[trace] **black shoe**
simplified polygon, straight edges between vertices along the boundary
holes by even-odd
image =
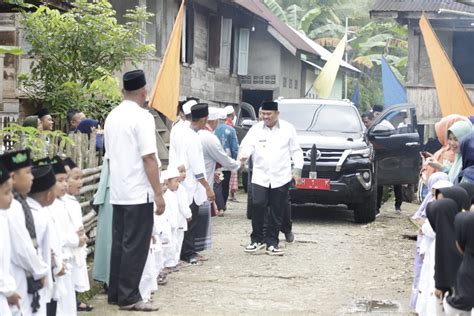
[[[294,243],[295,239],[294,234],[291,232],[287,233],[285,233],[285,238],[287,243]]]

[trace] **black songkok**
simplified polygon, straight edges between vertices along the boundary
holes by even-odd
[[[29,149],[22,150],[9,152],[8,152],[0,156],[0,161],[9,172],[12,172],[22,168],[32,166],[31,154]]]
[[[144,72],[141,70],[132,70],[134,71],[126,72],[123,76],[123,86],[124,90],[128,91],[132,91],[137,90],[145,86],[146,84],[146,80]]]

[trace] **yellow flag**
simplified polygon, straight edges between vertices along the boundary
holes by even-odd
[[[453,114],[458,114],[466,116],[470,116],[474,114],[474,108],[469,96],[462,83],[456,71],[452,65],[446,53],[433,30],[430,23],[424,14],[420,17],[419,25],[422,32],[426,48],[429,58],[441,110],[443,117]]]
[[[169,43],[153,88],[149,102],[149,105],[162,113],[173,122],[176,118],[178,101],[179,101],[180,81],[180,64],[181,42],[181,38],[183,26],[184,5],[185,1],[183,0],[174,24]]]
[[[333,53],[331,57],[325,64],[321,72],[313,84],[314,89],[317,91],[319,98],[328,98],[331,94],[342,59],[345,51],[345,47],[347,42],[347,33],[339,43]]]

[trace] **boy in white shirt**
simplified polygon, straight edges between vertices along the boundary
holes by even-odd
[[[69,216],[64,198],[67,192],[67,172],[64,164],[62,160],[58,155],[49,160],[48,158],[36,162],[36,164],[41,164],[43,160],[46,164],[50,163],[56,178],[55,192],[56,198],[52,205],[48,207],[51,216],[52,232],[51,242],[54,255],[54,267],[53,271],[54,277],[54,285],[52,299],[58,303],[50,302],[50,308],[56,309],[58,315],[76,315],[77,313],[74,285],[71,273],[71,269],[72,253],[69,248],[77,246],[86,239],[80,237],[69,220]]]
[[[154,226],[153,233],[154,241],[155,267],[156,277],[156,281],[158,285],[165,285],[167,282],[167,273],[163,271],[164,265],[164,248],[169,246],[171,239],[171,228],[166,218],[165,214],[159,215],[158,216],[155,212],[154,217]],[[166,175],[165,171],[161,173],[160,179],[163,195],[167,190],[167,186],[164,179]]]
[[[191,210],[188,204],[187,199],[188,198],[186,189],[179,183],[184,180],[185,176],[185,171],[184,167],[179,168],[174,166],[170,166],[167,171],[168,173],[168,190],[174,193],[176,197],[178,202],[177,222],[176,241],[176,245],[175,262],[179,263],[180,255],[183,243],[184,234],[188,227],[188,222],[192,220],[192,215]]]
[[[0,315],[8,316],[12,315],[11,308],[19,309],[21,297],[16,291],[17,286],[15,280],[11,274],[11,262],[10,257],[11,253],[11,242],[9,232],[10,231],[8,222],[7,213],[13,200],[12,189],[12,181],[8,171],[4,166],[0,164]]]
[[[68,174],[67,179],[68,189],[67,193],[64,197],[70,220],[75,230],[83,242],[81,242],[78,246],[71,248],[73,254],[72,267],[72,276],[76,292],[82,293],[90,290],[89,278],[86,259],[87,259],[86,242],[87,238],[85,234],[82,218],[82,209],[75,196],[78,196],[83,185],[82,178],[82,170],[76,165],[72,159],[67,158],[64,160]],[[77,311],[91,311],[93,307],[77,301]]]
[[[171,229],[170,242],[164,246],[164,271],[168,273],[171,272],[175,272],[179,271],[178,264],[178,260],[176,260],[176,252],[178,241],[178,215],[179,209],[178,198],[176,194],[170,187],[170,183],[176,181],[169,181],[179,175],[178,171],[173,172],[173,170],[168,169],[162,173],[162,176],[166,185],[168,189],[163,194],[164,200],[165,198],[166,207],[164,215]]]

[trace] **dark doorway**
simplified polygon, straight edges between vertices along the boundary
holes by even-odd
[[[243,90],[242,101],[251,104],[255,109],[258,114],[258,109],[262,101],[269,100],[273,100],[273,90]]]

